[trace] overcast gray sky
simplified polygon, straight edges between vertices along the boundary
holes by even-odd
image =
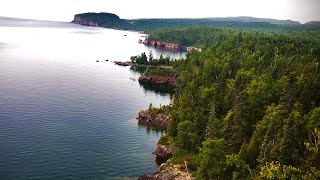
[[[47,20],[71,21],[74,14],[86,12],[109,12],[117,14],[122,18],[130,19],[139,18],[189,18],[212,17],[245,16],[282,19],[289,19],[304,22],[314,20],[320,20],[320,0],[194,0],[190,1],[158,0],[75,0],[1,0],[0,7],[0,16],[14,17]]]

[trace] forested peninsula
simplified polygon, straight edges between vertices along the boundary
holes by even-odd
[[[320,34],[319,23],[299,24],[290,21],[286,24],[273,24],[269,22],[253,23],[267,25],[263,27],[213,27],[207,24],[200,27],[182,27],[178,25],[164,29],[154,29],[149,37],[158,40],[200,47],[204,50],[188,52],[186,58],[174,61],[170,64],[178,75],[172,104],[165,107],[165,111],[168,115],[167,135],[161,138],[159,142],[159,148],[164,145],[172,150],[172,157],[152,176],[145,176],[141,178],[159,179],[161,171],[166,171],[167,165],[178,164],[195,175],[197,179],[320,179],[320,161],[319,157],[320,139]],[[161,20],[141,20],[141,22],[157,23]],[[132,24],[140,20],[133,20],[126,23]],[[150,108],[153,113],[157,110]],[[248,22],[238,22],[242,24]]]

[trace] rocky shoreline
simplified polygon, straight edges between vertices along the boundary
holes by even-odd
[[[154,113],[147,110],[143,110],[139,112],[137,119],[138,119],[138,123],[141,124],[148,126],[160,128],[162,129],[166,129],[168,124],[169,119],[169,115],[162,113]]]
[[[152,152],[156,157],[156,163],[161,166],[151,175],[145,175],[138,177],[138,180],[191,180],[195,179],[194,175],[190,174],[187,169],[187,164],[182,165],[180,164],[174,164],[170,162],[170,158],[172,158],[174,153],[174,148],[168,145],[167,142],[163,142],[163,140],[158,140],[156,151]],[[155,113],[148,110],[141,110],[137,118],[139,123],[142,124],[153,127],[161,128],[162,129],[166,129],[168,124],[169,119],[169,115],[164,113]]]
[[[139,83],[144,84],[161,84],[165,85],[174,86],[176,85],[176,77],[172,76],[168,76],[152,75],[147,75],[143,74],[138,78]],[[168,69],[172,69],[172,66],[160,66],[142,65],[138,64],[127,61],[128,62],[114,61],[115,64],[121,66],[125,66],[142,67],[146,67],[159,68]]]
[[[121,66],[126,66],[141,67],[147,67],[158,68],[156,67],[166,69],[171,69],[174,67],[170,66],[157,66],[147,65],[143,65],[135,63],[133,63],[129,61],[124,62],[120,61],[114,61],[115,64]]]
[[[144,74],[140,76],[138,80],[140,83],[144,83],[159,84],[163,84],[173,86],[177,85],[176,84],[176,79],[175,77],[167,76],[151,75],[144,75]]]
[[[167,162],[167,160],[171,158],[173,156],[174,152],[174,148],[173,148],[169,146],[164,144],[160,144],[160,141],[158,141],[157,145],[157,149],[153,152],[151,153],[155,155],[156,155],[156,161],[157,165],[161,165],[163,163]]]
[[[201,52],[202,50],[201,48],[191,47],[182,46],[178,44],[166,42],[158,41],[142,40],[140,39],[138,42],[147,46],[151,46],[162,49],[176,51],[197,51]]]
[[[195,176],[189,173],[185,165],[175,164],[173,164],[169,162],[165,163],[164,163],[151,175],[145,175],[138,177],[138,180],[194,180],[195,178]]]

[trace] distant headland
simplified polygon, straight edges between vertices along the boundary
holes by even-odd
[[[301,23],[297,21],[287,20],[282,20],[266,18],[259,18],[243,16],[239,17],[222,17],[202,18],[198,18],[194,19],[190,18],[185,18],[155,19],[121,19],[118,15],[111,13],[104,12],[96,13],[91,12],[89,13],[84,13],[76,14],[71,22],[73,23],[90,26],[96,26],[109,28],[129,30],[149,31],[150,30],[162,27],[162,28],[177,27],[203,26],[215,26],[224,27],[247,28],[274,28],[278,26],[284,26],[301,25]]]
[[[302,25],[299,21],[286,20],[282,20],[266,18],[259,18],[243,16],[239,17],[226,17],[200,18],[196,19],[186,18],[157,19],[121,19],[118,15],[111,13],[104,12],[98,13],[91,12],[87,13],[82,13],[74,15],[74,18],[71,22],[75,24],[108,28],[123,30],[130,30],[144,32],[151,35],[158,30],[161,29],[177,28],[192,27],[206,26],[213,27],[222,27],[243,29],[256,30],[264,30],[271,31],[287,29],[308,28],[314,26],[319,26],[320,22],[310,22]],[[189,51],[193,50],[200,51],[202,47],[195,47],[191,44],[180,42],[168,41],[161,39],[149,38],[142,40],[138,42],[149,46],[153,46],[159,48],[163,48],[169,50],[185,50]]]

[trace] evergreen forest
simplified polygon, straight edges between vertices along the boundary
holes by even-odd
[[[195,172],[198,179],[320,179],[320,161],[319,157],[320,137],[320,49],[319,37],[320,29],[307,29],[288,32],[246,31],[239,29],[208,27],[192,27],[188,28],[169,29],[150,37],[163,41],[172,41],[183,44],[197,45],[203,48],[202,52],[195,51],[188,53],[186,58],[172,62],[174,68],[179,74],[177,85],[170,110],[170,119],[166,136],[161,139],[177,149],[171,162],[179,163],[188,162],[188,167]]]

